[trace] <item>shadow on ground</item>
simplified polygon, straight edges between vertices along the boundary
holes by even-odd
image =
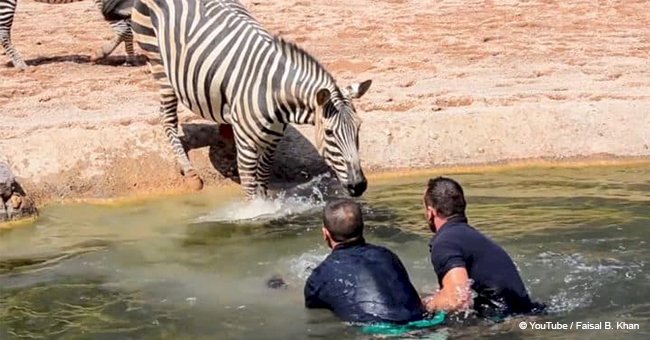
[[[45,57],[39,57],[31,59],[25,61],[28,66],[37,66],[61,63],[91,64],[95,64],[111,66],[124,66],[126,63],[126,56],[111,56],[95,61],[92,60],[91,56],[87,55],[82,55],[74,54],[72,55],[51,56]],[[133,63],[126,66],[142,66],[146,64],[146,58],[142,55],[138,55]],[[7,67],[14,67],[10,61],[4,64]]]
[[[316,176],[327,172],[328,168],[311,142],[293,126],[288,126],[285,132],[285,136],[278,146],[274,163],[271,182],[272,186],[276,188],[284,188],[288,186],[308,182]],[[228,125],[218,125],[210,123],[187,123],[181,125],[184,133],[181,139],[186,151],[205,147],[209,147],[209,159],[212,167],[224,177],[239,183],[236,160],[236,150],[233,138],[232,128]]]

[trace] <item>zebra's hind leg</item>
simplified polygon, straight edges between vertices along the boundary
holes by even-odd
[[[133,36],[130,19],[123,20],[119,20],[110,22],[114,32],[114,35],[110,42],[107,43],[95,52],[95,61],[101,60],[107,57],[123,42],[124,42],[127,55],[126,64],[130,65],[134,65],[136,60],[134,51],[133,40]]]
[[[16,1],[0,1],[0,42],[12,62],[13,66],[24,71],[27,67],[27,66],[19,52],[15,48],[11,40],[11,31],[16,5]]]

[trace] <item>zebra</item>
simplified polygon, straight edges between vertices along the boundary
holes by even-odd
[[[177,105],[179,101],[194,113],[220,124],[229,124],[233,127],[240,183],[247,198],[266,197],[275,150],[289,123],[315,125],[317,150],[351,196],[360,196],[366,191],[367,183],[359,158],[359,132],[361,121],[351,100],[361,97],[370,88],[371,80],[340,88],[330,73],[310,54],[295,44],[270,33],[237,0],[135,0],[132,15],[132,24],[135,40],[146,56],[153,76],[160,86],[160,108],[162,125],[185,179],[198,190],[203,187],[203,183],[184,150],[178,135]]]
[[[123,41],[127,54],[127,63],[132,65],[135,61],[135,55],[133,45],[133,39],[130,20],[130,14],[133,0],[94,0],[95,4],[98,8],[104,17],[110,24],[114,32],[114,36],[111,41],[95,52],[95,58],[100,59],[109,56]],[[17,0],[0,0],[0,42],[12,62],[13,66],[24,71],[28,67],[19,52],[15,48],[11,40],[11,29],[17,4]],[[64,4],[81,1],[83,0],[33,0],[37,2],[52,4]]]
[[[111,41],[103,46],[95,52],[95,59],[102,59],[107,57],[124,41],[127,56],[126,64],[135,64],[135,55],[133,41],[133,35],[131,27],[131,12],[133,4],[133,0],[94,0],[95,4],[102,14],[105,20],[109,22],[113,30],[114,35]]]

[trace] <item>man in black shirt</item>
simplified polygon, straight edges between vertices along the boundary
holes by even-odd
[[[489,238],[469,225],[465,213],[466,203],[462,187],[455,180],[439,177],[429,180],[424,196],[425,214],[431,230],[435,234],[430,243],[431,261],[437,275],[440,289],[434,296],[425,299],[423,303],[428,311],[441,310],[452,312],[472,308],[482,317],[499,317],[516,314],[522,314],[541,311],[544,306],[531,301],[515,265],[506,251]],[[473,299],[470,288],[477,294]]]
[[[322,230],[325,241],[332,250],[331,254],[314,270],[308,279],[304,288],[305,304],[307,308],[324,308],[332,310],[340,319],[350,322],[379,322],[406,323],[422,319],[425,313],[420,297],[410,281],[408,274],[399,258],[388,249],[366,243],[363,237],[363,220],[360,205],[351,200],[344,199],[329,203],[325,208],[323,218],[324,226]]]

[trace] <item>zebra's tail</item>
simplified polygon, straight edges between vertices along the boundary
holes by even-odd
[[[66,4],[70,3],[84,1],[82,0],[34,0],[35,2],[51,4]]]
[[[130,19],[134,1],[132,0],[102,0],[101,9],[102,14],[106,20],[111,21]]]

